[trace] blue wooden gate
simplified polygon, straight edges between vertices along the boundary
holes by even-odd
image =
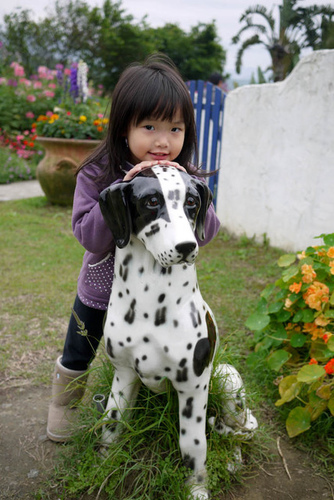
[[[226,95],[222,90],[209,82],[205,82],[201,80],[193,80],[188,82],[191,97],[194,107],[199,149],[199,163],[203,170],[209,172],[213,172],[219,169],[220,165],[223,125],[224,106]],[[214,205],[216,205],[219,172],[217,172],[208,178],[208,184],[214,196]]]

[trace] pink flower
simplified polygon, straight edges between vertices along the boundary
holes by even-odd
[[[35,116],[33,112],[29,111],[28,111],[25,116],[27,117],[25,118],[34,118],[34,116]]]
[[[16,138],[17,141],[20,141],[24,139],[24,136],[22,135],[17,135]]]
[[[72,75],[71,74],[71,70],[69,68],[65,68],[64,70],[64,74],[68,76]]]
[[[39,81],[35,81],[33,84],[33,88],[36,89],[42,88],[42,82]]]
[[[6,78],[4,77],[0,77],[0,84],[6,84],[7,82]]]
[[[49,98],[53,98],[55,95],[55,93],[53,91],[45,90],[44,93],[45,96]]]
[[[47,117],[51,117],[53,114],[53,112],[51,111],[47,111],[46,114]]]
[[[27,97],[27,101],[30,102],[34,102],[36,101],[36,97],[33,95],[28,95]]]
[[[19,81],[19,83],[21,83],[27,86],[31,86],[31,81],[25,78],[20,78]]]
[[[48,83],[48,88],[56,89],[54,88],[56,88],[56,84],[54,83],[50,83],[49,85]]]

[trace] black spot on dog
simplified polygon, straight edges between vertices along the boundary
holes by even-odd
[[[185,467],[190,469],[193,470],[195,469],[195,458],[191,458],[189,454],[186,454],[183,459],[183,463]]]
[[[132,254],[127,254],[123,261],[123,265],[126,266],[128,266],[129,262],[131,261],[133,257]]]
[[[189,419],[192,417],[193,411],[193,397],[191,397],[187,399],[185,408],[183,409],[182,414],[185,417]]]
[[[144,313],[143,315],[146,320],[149,316],[148,313]]]
[[[143,361],[147,360],[147,356],[145,355],[143,355],[142,358]]]
[[[176,304],[179,305],[181,301],[181,298],[179,298],[178,300],[177,298]]]
[[[147,284],[144,289],[145,292],[149,290],[149,286]]]
[[[188,281],[184,283],[183,286],[184,287],[188,286],[189,282]]]
[[[122,292],[119,292],[118,294],[119,298],[122,298],[123,296]]]
[[[171,368],[169,367],[165,367],[165,371],[168,372],[172,371],[171,370]]]
[[[169,350],[168,346],[164,346],[164,350],[166,353],[170,351]]]
[[[143,336],[143,341],[147,343],[149,342],[149,338],[145,336],[144,338]]]
[[[194,439],[194,441],[195,445],[199,445],[200,441],[198,439]]]
[[[194,328],[197,328],[202,323],[200,314],[196,307],[194,302],[191,302],[190,304],[191,310],[190,315],[192,322]]]
[[[124,345],[124,343],[123,342],[119,342],[119,346],[123,347]]]
[[[111,419],[116,420],[118,415],[118,411],[116,410],[112,410],[110,416]]]
[[[154,380],[159,381],[160,381],[162,377],[158,376],[156,376],[155,375]]]
[[[187,358],[182,358],[179,364],[180,367],[183,368],[187,362]]]
[[[205,368],[209,365],[211,349],[209,339],[205,338],[198,341],[196,345],[194,350],[193,361],[193,366],[194,372],[197,376],[201,376]]]
[[[130,343],[132,339],[130,338],[132,337],[128,337],[126,338],[127,342],[129,342]]]
[[[185,429],[181,429],[181,434],[184,435],[186,434],[186,430]]]
[[[156,310],[155,316],[155,320],[154,322],[155,326],[159,326],[165,323],[166,321],[166,313],[167,309],[166,307],[162,307],[162,308]]]
[[[165,294],[160,294],[158,298],[158,302],[161,303],[163,302],[165,298]]]
[[[133,299],[130,305],[130,307],[125,316],[124,319],[127,323],[131,324],[134,322],[135,316],[135,311],[136,299]]]
[[[173,325],[176,329],[178,326],[178,321],[177,320],[173,320]]]
[[[187,345],[187,350],[190,350],[192,348],[192,344],[190,343],[188,344]]]
[[[202,417],[200,416],[199,415],[196,419],[196,422],[199,423],[202,421]]]
[[[142,274],[144,271],[144,267],[142,267],[139,269],[139,273]]]
[[[112,358],[116,357],[114,356],[112,344],[110,339],[108,336],[106,349],[108,354],[108,355]]]
[[[188,369],[189,368],[185,367],[181,370],[177,370],[176,381],[179,382],[187,382],[188,380]]]
[[[154,224],[152,224],[151,228],[150,226],[150,231],[144,233],[146,237],[150,237],[152,236],[160,231],[160,228],[158,223]]]

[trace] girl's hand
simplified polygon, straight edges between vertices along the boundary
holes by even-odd
[[[176,168],[185,172],[187,172],[185,168],[180,165],[176,162],[170,161],[159,160],[157,161],[144,161],[138,164],[134,167],[128,172],[127,173],[123,179],[123,181],[128,181],[134,178],[139,172],[157,165],[167,166],[171,166]]]

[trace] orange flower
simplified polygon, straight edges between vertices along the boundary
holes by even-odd
[[[331,258],[334,258],[334,247],[330,247],[327,253],[327,256]]]
[[[312,265],[310,265],[304,264],[301,268],[302,276],[303,274],[302,281],[305,283],[310,283],[316,278],[316,274],[314,270],[313,269]]]
[[[303,252],[297,254],[297,258],[300,260],[305,259],[306,257],[305,251],[301,251]]]
[[[330,332],[326,332],[323,336],[324,337],[322,337],[325,343],[326,344],[327,344],[329,339],[332,335]]]
[[[323,338],[324,332],[323,328],[320,328],[315,325],[315,323],[305,323],[303,330],[303,331],[312,335],[312,341],[314,341],[318,339],[319,338]]]
[[[321,309],[322,303],[329,301],[329,288],[324,284],[320,282],[314,281],[312,285],[310,285],[306,292],[303,294],[303,298],[308,306],[313,309],[320,311]]]
[[[313,364],[317,365],[318,363],[318,362],[315,358],[311,358],[310,363],[309,361],[309,365],[315,365]]]
[[[332,358],[325,366],[325,370],[327,374],[333,374],[334,372],[334,358]]]
[[[334,275],[334,260],[329,262],[330,269],[330,273]]]
[[[289,290],[293,293],[294,293],[298,294],[300,291],[302,284],[301,282],[297,283],[294,282],[293,284],[289,286]]]
[[[326,326],[330,323],[331,319],[327,318],[322,314],[320,314],[314,321],[317,326]]]

